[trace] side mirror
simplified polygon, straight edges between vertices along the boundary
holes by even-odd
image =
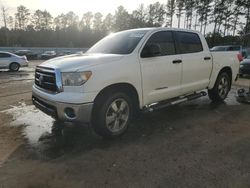
[[[143,50],[141,54],[141,57],[145,58],[146,57],[153,57],[160,56],[161,54],[161,49],[159,45],[160,44],[156,44],[152,43],[153,44],[146,45]]]

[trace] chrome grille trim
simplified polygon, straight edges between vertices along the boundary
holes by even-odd
[[[59,69],[55,69],[56,81],[57,91],[59,92],[63,92],[63,87],[62,80],[61,71]]]
[[[58,93],[63,91],[63,87],[62,82],[61,73],[59,69],[48,68],[48,67],[37,66],[36,68],[35,75],[35,85],[38,89],[51,93]],[[42,77],[40,81],[40,79],[41,75]]]

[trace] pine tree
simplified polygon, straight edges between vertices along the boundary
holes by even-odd
[[[178,21],[178,28],[180,28],[181,17],[183,13],[184,8],[184,4],[185,0],[176,0],[176,5],[177,9],[176,10],[176,14]]]
[[[175,12],[175,0],[169,0],[167,1],[166,10],[167,8],[166,14],[167,18],[169,18],[168,24],[166,24],[170,27],[172,27],[173,21],[173,16]]]
[[[250,0],[237,0],[236,3],[237,5],[243,8],[243,12],[245,16],[246,20],[245,24],[245,28],[244,33],[246,34],[250,32]]]
[[[20,29],[25,30],[25,29],[29,22],[28,23],[29,19],[29,14],[30,16],[29,8],[28,10],[25,6],[21,5],[18,7],[17,8],[17,14],[16,12],[15,16],[17,23],[17,27]]]

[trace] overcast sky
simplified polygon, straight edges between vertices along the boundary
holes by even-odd
[[[148,5],[154,3],[158,1],[161,3],[166,3],[168,0],[0,0],[0,6],[2,5],[9,9],[8,11],[15,14],[17,6],[22,5],[28,8],[32,12],[38,9],[48,11],[52,14],[53,18],[62,13],[66,13],[72,11],[78,15],[81,18],[83,14],[89,11],[94,12],[101,12],[104,16],[109,13],[114,14],[116,9],[119,5],[123,5],[130,13],[134,10],[137,9],[140,4]],[[173,27],[177,27],[177,19],[175,14],[173,22]],[[211,26],[208,26],[208,31],[211,30]],[[183,25],[183,17],[180,24]],[[0,26],[2,25],[1,22],[1,15],[0,18]]]
[[[10,8],[13,12],[16,8],[16,7],[22,4],[28,8],[33,11],[39,9],[43,10],[45,9],[49,11],[53,16],[55,16],[61,13],[65,13],[69,11],[73,11],[80,16],[85,12],[89,11],[96,12],[100,12],[105,15],[108,13],[114,13],[116,9],[119,5],[123,5],[129,12],[136,9],[142,3],[146,5],[156,2],[157,0],[20,0],[0,0],[0,5],[3,5]],[[160,2],[164,3],[167,1],[165,0],[158,0]]]

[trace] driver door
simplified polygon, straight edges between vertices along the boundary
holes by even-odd
[[[182,60],[180,55],[176,54],[176,49],[172,31],[160,31],[151,35],[142,50],[140,57],[140,61],[142,76],[142,83],[143,93],[144,105],[152,104],[152,103],[171,98],[175,97],[180,95],[181,91],[181,82],[182,64]],[[152,53],[150,53],[150,49],[154,49]],[[159,53],[157,52],[157,45]]]

